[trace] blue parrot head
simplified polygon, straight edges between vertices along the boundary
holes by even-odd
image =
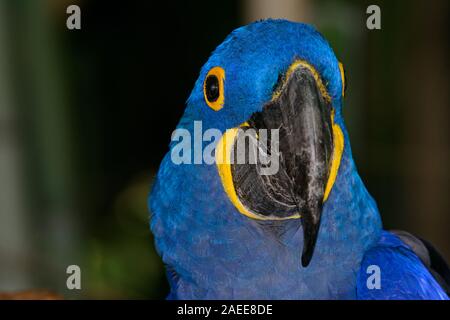
[[[180,153],[180,140],[172,141],[169,152],[162,162],[150,197],[151,225],[157,248],[167,266],[173,297],[291,297],[299,290],[307,295],[311,281],[318,281],[312,276],[344,262],[348,272],[341,272],[336,281],[351,283],[362,252],[376,239],[380,224],[376,206],[361,182],[354,166],[341,112],[345,83],[344,71],[324,37],[309,25],[281,20],[263,20],[235,30],[212,54],[202,69],[187,103],[185,112],[177,128],[191,137],[182,153],[191,161],[175,162],[173,156]],[[265,163],[260,159],[250,163],[249,148],[244,149],[244,162],[237,161],[239,141],[251,141],[270,160]],[[262,169],[269,169],[274,161],[278,162],[273,172],[262,174]],[[212,150],[213,160],[206,163],[201,159]],[[210,128],[221,134],[206,134]],[[264,138],[266,142],[264,149],[258,142]]]
[[[188,100],[188,108],[186,116],[196,116],[215,127],[224,130],[240,124],[244,121],[248,120],[253,113],[262,111],[264,105],[270,101],[282,83],[290,67],[297,62],[304,62],[320,78],[334,109],[340,112],[343,92],[343,71],[326,39],[311,26],[304,24],[291,22],[284,20],[263,20],[235,30],[226,39],[213,53],[202,69],[191,95]],[[221,98],[213,104],[207,101],[204,91],[205,81],[209,75],[217,75],[223,83]],[[190,111],[191,106],[196,109]]]

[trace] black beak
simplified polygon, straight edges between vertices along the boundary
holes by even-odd
[[[266,218],[272,217],[277,220],[286,219],[296,214],[300,214],[304,237],[304,241],[301,260],[304,267],[308,266],[312,258],[319,230],[325,189],[329,174],[333,149],[333,140],[331,118],[331,105],[321,91],[318,82],[310,68],[300,65],[289,74],[280,86],[277,97],[265,105],[262,112],[255,113],[248,122],[249,126],[242,129],[268,129],[269,138],[268,149],[269,154],[275,150],[270,150],[272,136],[269,129],[279,129],[279,169],[277,173],[272,175],[260,175],[261,164],[232,164],[232,173],[234,186],[237,194],[242,203],[250,210],[256,214]]]

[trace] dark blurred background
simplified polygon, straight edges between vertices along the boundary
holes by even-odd
[[[0,291],[46,288],[70,298],[164,298],[168,292],[162,265],[155,251],[148,225],[146,198],[154,175],[201,67],[213,49],[235,28],[260,18],[281,17],[314,24],[328,39],[346,68],[348,87],[345,103],[345,114],[354,154],[361,175],[368,189],[377,201],[386,228],[396,228],[408,230],[432,241],[450,261],[449,168],[449,1],[438,1],[260,0],[230,1],[152,1],[0,0]],[[66,287],[66,267],[72,264],[80,265],[82,272],[82,291],[69,291]],[[381,7],[382,30],[366,29],[366,8],[371,3]],[[66,9],[72,3],[81,7],[81,30],[68,30]]]

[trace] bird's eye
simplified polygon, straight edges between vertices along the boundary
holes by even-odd
[[[224,87],[225,73],[222,67],[213,67],[208,73],[205,79],[203,88],[205,100],[209,107],[216,111],[220,110],[223,106],[224,102]]]
[[[218,98],[220,93],[219,90],[219,82],[218,78],[214,75],[209,75],[206,80],[205,85],[205,91],[207,99],[210,102],[215,102]]]
[[[344,98],[347,87],[347,81],[345,73],[345,69],[342,63],[340,61],[339,63],[339,68],[341,76],[342,86],[342,95]]]

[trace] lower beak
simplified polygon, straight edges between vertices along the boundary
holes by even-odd
[[[245,137],[251,128],[258,132],[265,128],[268,136],[264,152],[270,156],[271,161],[278,160],[278,170],[271,174],[261,174],[261,169],[265,165],[259,160],[254,163],[247,161],[222,165],[218,164],[223,183],[226,174],[225,170],[229,170],[228,184],[225,189],[232,200],[241,212],[252,218],[264,220],[281,220],[301,217],[304,238],[301,261],[305,268],[312,259],[320,225],[322,209],[333,156],[333,131],[331,102],[313,68],[306,64],[299,63],[287,71],[286,77],[273,99],[264,106],[261,112],[254,113],[244,126],[235,132],[235,138],[231,141],[232,150],[224,151],[238,153],[237,147],[240,137]],[[257,135],[255,141],[260,142],[261,138]],[[258,142],[258,150],[263,149]]]

